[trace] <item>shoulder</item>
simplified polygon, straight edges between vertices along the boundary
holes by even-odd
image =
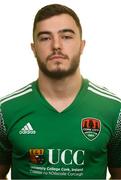
[[[8,95],[1,98],[0,99],[0,106],[3,110],[5,108],[9,109],[10,107],[10,109],[14,107],[14,108],[20,104],[21,104],[27,100],[30,96],[33,90],[32,85],[34,83],[31,83],[27,85],[18,90],[14,91],[13,93],[9,94]]]
[[[119,115],[121,108],[121,99],[116,95],[106,88],[104,87],[100,87],[100,86],[95,84],[90,81],[88,81],[87,92],[87,97],[86,95],[88,103],[88,104],[91,109],[95,110],[95,112],[99,112],[105,116],[105,117],[109,117],[109,118],[111,122],[111,118],[112,119],[114,123],[114,119],[116,121]]]
[[[115,94],[108,89],[104,87],[102,87],[90,81],[88,81],[88,91],[92,96],[97,98],[98,101],[99,99],[103,101],[101,102],[106,102],[111,104],[116,103],[118,106],[118,103],[120,107],[121,103],[121,99]]]
[[[20,89],[0,99],[0,118],[4,124],[7,128],[7,132],[9,128],[13,126],[14,123],[16,123],[16,121],[21,119],[22,117],[31,112],[32,107],[30,105],[32,104],[33,100],[33,95],[34,87],[35,82],[33,82]]]

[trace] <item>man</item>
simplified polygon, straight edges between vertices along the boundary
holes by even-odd
[[[38,63],[39,69],[39,75],[38,80],[15,92],[1,99],[0,122],[0,178],[4,180],[10,167],[11,167],[12,179],[105,179],[108,166],[112,179],[121,179],[121,106],[121,100],[113,94],[103,88],[97,86],[86,79],[84,79],[80,73],[79,65],[81,56],[86,42],[82,38],[82,30],[79,19],[73,10],[62,5],[53,4],[44,7],[38,11],[34,21],[33,34],[33,42],[31,46]]]

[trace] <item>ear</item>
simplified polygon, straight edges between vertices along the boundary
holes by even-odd
[[[31,48],[33,52],[35,57],[36,57],[36,51],[35,44],[33,43],[31,43]]]
[[[80,47],[80,54],[82,54],[85,46],[86,42],[85,40],[81,40]]]

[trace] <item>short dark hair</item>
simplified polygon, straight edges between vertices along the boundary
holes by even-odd
[[[70,8],[66,6],[59,4],[52,4],[45,6],[38,11],[35,17],[33,27],[33,35],[34,37],[34,33],[36,28],[36,24],[41,21],[49,18],[53,16],[63,14],[67,14],[71,16],[74,20],[78,27],[80,32],[80,36],[82,39],[82,29],[79,18],[78,17],[76,13]]]

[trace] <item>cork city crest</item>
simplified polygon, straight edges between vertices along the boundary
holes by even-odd
[[[82,119],[81,126],[81,128],[82,132],[87,139],[91,141],[97,138],[101,130],[101,124],[100,120],[95,118],[90,117]]]

